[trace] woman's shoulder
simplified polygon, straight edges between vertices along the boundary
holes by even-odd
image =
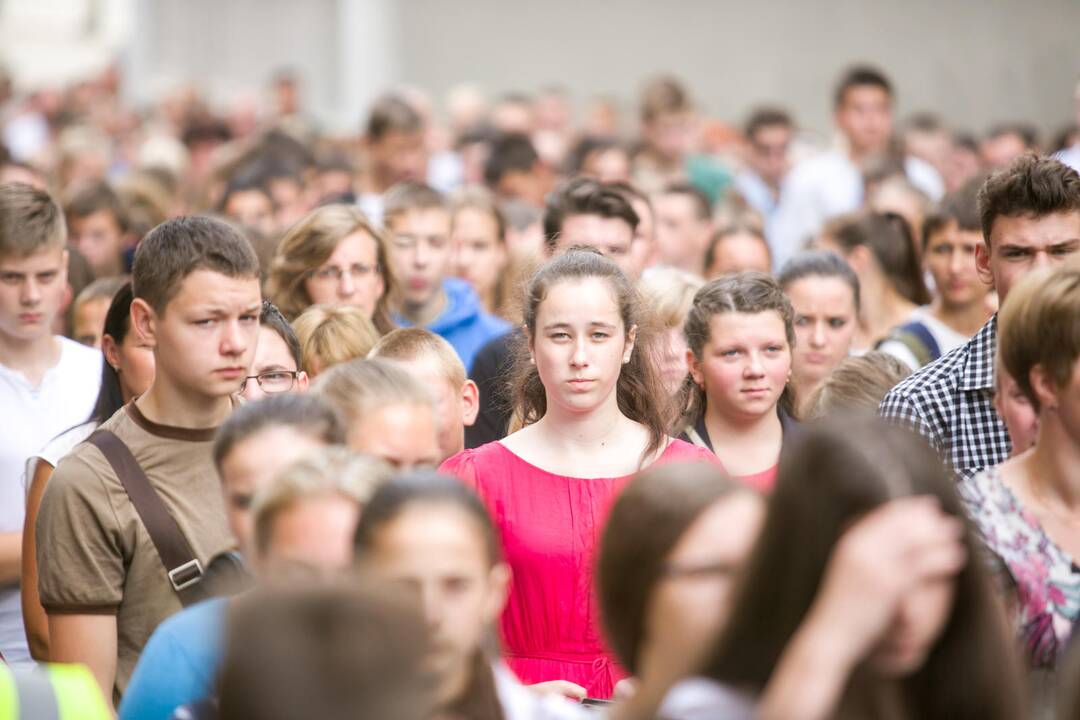
[[[656,462],[695,461],[707,462],[723,467],[715,454],[707,448],[696,445],[681,439],[677,438],[671,440]]]

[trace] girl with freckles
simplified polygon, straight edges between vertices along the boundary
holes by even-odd
[[[494,518],[512,576],[508,603],[501,620],[501,634],[509,664],[525,684],[552,683],[552,689],[573,697],[609,698],[623,674],[604,646],[593,591],[593,571],[598,543],[611,503],[635,473],[654,464],[680,460],[715,461],[707,451],[668,437],[651,340],[642,328],[638,294],[617,265],[594,250],[575,248],[543,265],[530,281],[524,305],[525,340],[519,352],[513,384],[515,411],[524,426],[504,439],[457,454],[444,463],[441,470],[457,477],[478,492]]]

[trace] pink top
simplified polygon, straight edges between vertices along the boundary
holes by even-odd
[[[508,602],[501,621],[501,633],[509,665],[526,685],[553,680],[566,680],[584,686],[590,697],[610,698],[615,682],[625,676],[605,647],[599,621],[599,610],[593,585],[596,550],[611,504],[632,476],[613,478],[577,478],[554,474],[530,464],[496,441],[462,452],[446,460],[439,470],[457,477],[475,490],[486,504],[502,540],[504,554],[513,574]],[[711,451],[674,439],[654,464],[682,461],[703,461],[719,464]]]
[[[735,476],[733,479],[741,483],[762,494],[769,494],[775,487],[779,463],[778,463],[762,471],[745,475]]]

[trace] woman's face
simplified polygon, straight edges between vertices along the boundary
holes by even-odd
[[[106,361],[111,365],[118,375],[124,402],[128,401],[145,393],[153,382],[155,371],[155,361],[152,348],[143,341],[138,333],[129,328],[122,343],[117,344],[112,335],[103,335],[102,346]]]
[[[824,380],[836,365],[849,354],[857,326],[855,300],[852,288],[839,277],[808,276],[793,282],[785,289],[795,312],[796,347],[794,353],[793,374],[801,382],[816,384]]]
[[[929,579],[910,590],[900,602],[892,623],[887,633],[870,654],[869,662],[876,672],[889,677],[906,677],[921,668],[930,652],[943,632],[951,614],[955,595],[956,577],[950,576]]]
[[[691,524],[667,558],[665,571],[651,597],[646,618],[645,641],[664,644],[679,649],[690,670],[712,645],[729,614],[731,592],[736,574],[740,571],[756,540],[765,514],[765,501],[755,493],[739,491],[728,495],[716,501]]]
[[[451,241],[454,248],[453,273],[468,282],[482,299],[489,297],[506,267],[508,258],[505,245],[498,235],[498,225],[491,215],[476,208],[467,207],[458,211],[453,218]]]
[[[782,317],[775,310],[756,313],[727,312],[713,315],[709,323],[710,333],[698,359],[690,350],[687,354],[691,374],[695,382],[704,387],[709,410],[736,421],[752,421],[774,411],[791,372],[792,356]]]
[[[304,280],[304,286],[313,304],[342,304],[360,307],[369,319],[373,316],[376,305],[386,289],[378,265],[377,240],[366,232],[359,230],[347,236],[340,241],[330,257]]]
[[[627,332],[623,322],[613,288],[601,277],[562,280],[551,287],[537,310],[535,328],[530,339],[535,365],[545,389],[549,411],[556,407],[574,413],[589,412],[608,402],[615,402],[617,383],[624,363],[628,362],[633,349],[634,327]]]
[[[997,369],[998,374],[994,399],[994,407],[1007,428],[1012,446],[1012,456],[1017,455],[1034,446],[1038,434],[1039,418],[1033,406],[1014,380],[1004,369],[999,362]]]

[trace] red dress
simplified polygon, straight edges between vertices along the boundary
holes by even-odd
[[[490,512],[501,537],[505,558],[513,572],[508,602],[501,621],[501,631],[507,662],[525,684],[564,679],[585,687],[589,697],[610,698],[616,681],[625,676],[604,645],[593,583],[596,552],[605,519],[616,496],[633,476],[606,478],[576,478],[549,473],[521,459],[500,442],[492,442],[477,448],[463,451],[445,461],[439,470],[457,477],[477,491]],[[655,464],[689,460],[719,463],[710,451],[674,439]]]

